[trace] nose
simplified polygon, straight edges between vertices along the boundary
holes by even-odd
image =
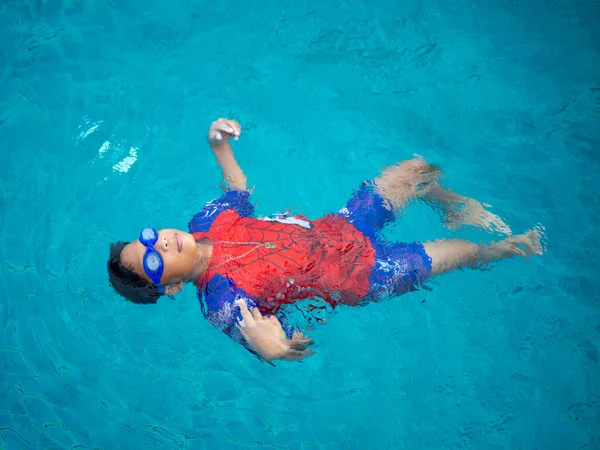
[[[166,236],[161,234],[159,234],[159,238],[156,244],[156,247],[162,251],[169,251],[169,246],[170,248],[169,242]]]

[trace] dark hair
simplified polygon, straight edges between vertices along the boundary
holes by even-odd
[[[127,267],[122,264],[121,257],[121,253],[123,249],[129,242],[122,242],[120,241],[110,245],[110,255],[107,265],[109,277],[109,281],[113,288],[122,296],[133,303],[140,304],[150,304],[157,303],[158,299],[162,294],[159,293],[157,287],[134,272],[132,267]]]

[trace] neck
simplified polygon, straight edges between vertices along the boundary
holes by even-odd
[[[196,260],[192,268],[189,272],[186,278],[193,282],[195,282],[205,273],[207,269],[212,256],[212,243],[203,240],[199,242],[196,242],[197,256]]]

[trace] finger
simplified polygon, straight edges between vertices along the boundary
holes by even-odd
[[[241,132],[241,126],[235,121],[226,121],[220,129],[224,132],[228,134],[229,136],[233,137],[234,140],[238,140],[240,136]]]
[[[220,123],[215,127],[217,132],[222,132],[231,135],[235,135],[235,130],[232,126],[225,122],[224,123]]]
[[[312,346],[315,342],[311,339],[305,339],[301,340],[291,340],[288,345],[291,349],[298,350],[304,350],[308,347]]]
[[[296,332],[288,342],[288,344],[290,348],[301,349],[305,349],[305,348],[314,344],[314,340],[303,336],[302,333]]]
[[[229,134],[233,136],[239,136],[241,132],[241,127],[238,122],[232,120],[228,120],[224,119],[218,121],[215,128],[219,130]]]
[[[251,312],[255,320],[261,320],[262,318],[262,316],[258,308],[256,307],[254,308],[253,308]]]
[[[208,140],[211,141],[222,141],[223,139],[223,133],[219,132],[221,131],[210,130],[210,133],[208,133]]]
[[[303,351],[301,351],[290,349],[285,354],[282,359],[292,361],[299,361],[306,357],[314,355],[316,353],[311,349],[307,349]]]
[[[241,333],[244,338],[247,338],[247,334],[243,326],[243,324],[242,322],[238,322],[234,324],[236,328]]]
[[[242,316],[244,322],[250,323],[254,322],[254,319],[252,315],[248,309],[246,302],[244,299],[240,299],[236,301],[240,309],[240,312]]]
[[[292,340],[311,340],[311,339],[304,336],[302,332],[298,331],[295,331],[292,336]]]
[[[240,137],[242,127],[241,126],[237,121],[230,121],[230,125],[234,130],[234,138],[236,139]]]

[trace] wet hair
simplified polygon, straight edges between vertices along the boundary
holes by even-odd
[[[130,242],[122,242],[120,241],[110,245],[110,254],[107,265],[109,277],[109,282],[114,289],[122,296],[126,299],[137,304],[152,304],[157,303],[158,299],[162,294],[158,293],[158,288],[154,284],[149,282],[135,273],[132,267],[128,267],[122,264],[121,255],[122,250]]]

